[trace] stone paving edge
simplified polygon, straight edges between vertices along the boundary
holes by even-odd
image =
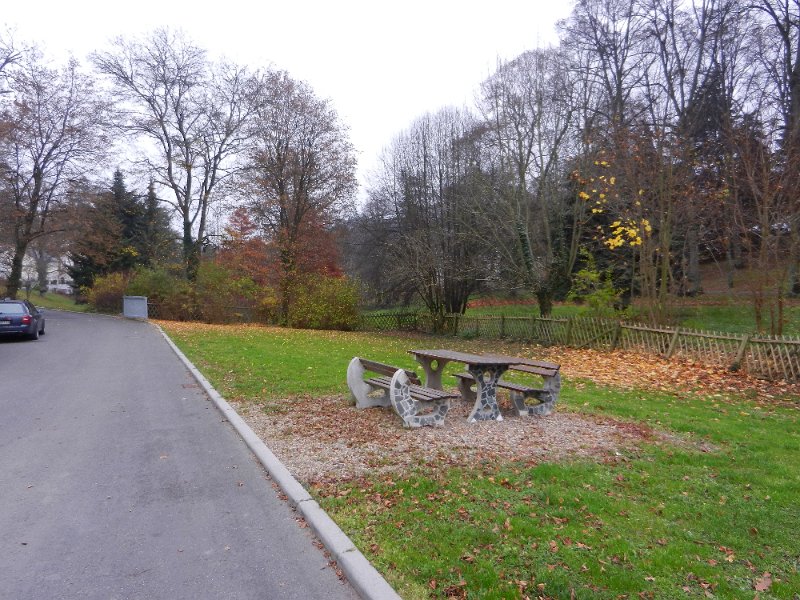
[[[241,437],[285,495],[293,508],[297,509],[339,566],[349,582],[360,596],[365,600],[402,600],[399,596],[383,577],[355,546],[349,538],[291,474],[288,470],[221,395],[216,390],[159,326],[155,325],[165,340],[220,411]]]

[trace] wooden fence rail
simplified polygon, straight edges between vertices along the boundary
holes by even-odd
[[[468,338],[492,338],[515,339],[543,344],[607,350],[617,349],[658,355],[668,359],[678,357],[733,370],[741,370],[754,376],[773,380],[800,381],[800,338],[728,334],[680,328],[650,326],[609,319],[579,317],[573,318],[556,318],[446,315],[443,333]],[[421,313],[388,313],[363,317],[361,328],[377,330],[397,329],[433,332],[430,318]]]

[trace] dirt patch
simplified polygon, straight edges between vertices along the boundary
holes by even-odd
[[[369,473],[378,474],[403,471],[424,464],[463,467],[503,461],[519,461],[531,464],[584,457],[601,459],[618,456],[621,452],[654,435],[648,427],[559,411],[542,418],[517,417],[508,406],[503,407],[504,421],[468,423],[466,418],[472,405],[460,402],[453,403],[443,427],[404,429],[400,420],[391,409],[374,408],[359,411],[341,396],[293,400],[291,410],[276,414],[265,413],[260,407],[240,404],[235,407],[238,412],[299,481],[305,484],[324,483],[353,479]]]
[[[276,413],[251,404],[236,404],[235,408],[300,482],[305,484],[334,482],[353,479],[368,474],[398,472],[429,463],[442,466],[471,466],[501,461],[518,461],[531,464],[580,458],[603,460],[613,459],[634,448],[644,440],[670,441],[666,435],[652,430],[644,425],[567,412],[558,407],[553,414],[542,418],[517,417],[506,399],[500,403],[504,421],[468,423],[466,418],[472,405],[461,402],[453,402],[444,427],[406,430],[391,409],[355,409],[345,396],[292,399],[290,410]],[[702,392],[718,402],[732,395],[746,394],[753,402],[768,404],[800,391],[797,385],[759,380],[712,367],[624,352],[609,353],[561,348],[546,349],[537,347],[530,349],[530,357],[561,363],[563,376],[574,381],[580,379],[626,388],[654,389],[677,394]],[[507,349],[521,356],[527,355],[517,347]],[[784,399],[783,404],[800,405]]]

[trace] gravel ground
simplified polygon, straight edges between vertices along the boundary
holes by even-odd
[[[542,418],[518,417],[507,407],[502,422],[467,422],[470,405],[455,402],[448,413],[445,426],[404,429],[400,420],[391,409],[375,408],[363,410],[357,409],[341,396],[320,398],[306,398],[293,402],[291,410],[276,414],[264,412],[260,407],[240,404],[236,409],[256,433],[303,484],[324,483],[353,479],[368,473],[379,474],[402,471],[414,466],[432,462],[452,466],[463,466],[507,460],[533,463],[583,457],[609,458],[655,434],[646,427],[559,411]]]
[[[658,442],[685,443],[641,424],[634,424],[569,412],[558,406],[553,414],[542,418],[517,417],[506,400],[499,403],[505,419],[501,422],[466,422],[471,405],[453,401],[444,428],[403,429],[400,419],[389,408],[356,409],[345,395],[327,397],[292,398],[289,410],[267,412],[253,403],[234,403],[237,411],[297,478],[303,484],[328,483],[352,479],[368,473],[377,474],[403,471],[426,462],[460,467],[505,459],[533,463],[581,458],[612,460],[646,440]],[[721,402],[731,394],[746,394],[753,402],[769,404],[786,394],[797,394],[800,389],[795,385],[758,380],[724,370],[684,361],[665,361],[654,357],[622,352],[605,353],[589,350],[539,348],[535,357],[560,363],[563,375],[579,387],[582,380],[626,388],[650,389],[680,395],[704,393]]]

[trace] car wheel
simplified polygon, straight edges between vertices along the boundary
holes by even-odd
[[[45,335],[45,329],[44,324],[41,329],[39,331],[39,335]]]
[[[38,327],[34,329],[34,332],[29,335],[29,339],[34,340],[38,340],[39,338],[39,332]]]

